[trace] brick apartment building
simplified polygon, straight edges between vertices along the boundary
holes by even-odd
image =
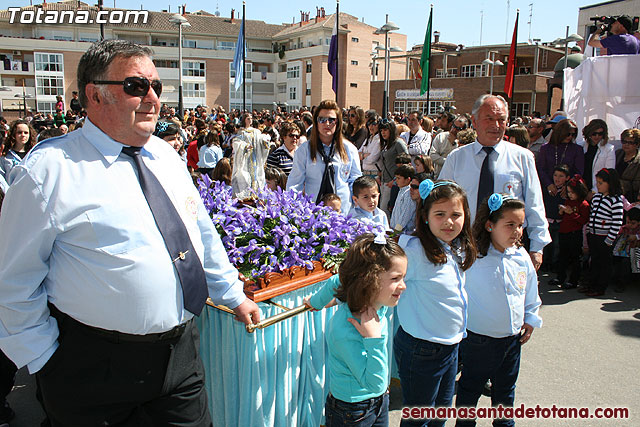
[[[435,39],[432,45],[432,58],[430,66],[430,84],[431,90],[428,106],[426,95],[419,95],[420,81],[414,79],[413,64],[420,59],[422,46],[418,44],[408,55],[394,56],[395,61],[405,61],[406,74],[403,80],[390,80],[390,111],[407,112],[418,109],[435,115],[439,106],[455,106],[458,112],[471,112],[473,103],[481,94],[490,93],[491,81],[491,66],[483,64],[484,59],[499,60],[505,65],[493,67],[493,93],[505,96],[503,91],[510,45],[488,45],[472,47],[459,46],[439,41],[438,35],[434,33]],[[564,56],[564,51],[546,46],[521,43],[517,47],[517,57],[514,95],[510,103],[512,116],[528,115],[535,111],[546,114],[548,106],[547,81],[553,77],[555,64]],[[371,108],[381,111],[384,86],[382,82],[371,82]],[[555,88],[552,93],[551,112],[556,110],[560,107],[561,90]],[[447,70],[446,75],[444,71],[445,62]]]
[[[277,104],[291,110],[305,106],[317,105],[322,99],[335,98],[327,68],[327,59],[335,15],[326,14],[323,8],[316,8],[316,15],[312,19],[309,13],[302,13],[298,23],[276,25],[254,20],[246,20],[247,62],[245,70],[246,82],[247,109],[271,109]],[[10,23],[11,12],[2,9],[0,16],[0,103],[2,114],[9,118],[17,117],[24,109],[24,102],[31,111],[53,112],[56,96],[61,94],[68,107],[72,91],[77,89],[76,70],[79,59],[92,42],[99,40],[101,29],[98,24],[41,23],[24,24]],[[242,108],[242,92],[234,89],[234,71],[231,66],[241,22],[239,14],[232,10],[229,18],[201,11],[183,13],[190,26],[183,26],[183,96],[185,109],[199,105],[221,105],[226,108]],[[341,105],[359,105],[369,108],[373,53],[376,46],[384,45],[384,36],[372,34],[377,28],[359,21],[356,17],[341,12],[340,17],[339,46],[340,56],[339,101]],[[123,39],[149,46],[154,50],[154,61],[164,85],[161,101],[176,107],[178,103],[178,27],[170,22],[173,13],[148,11],[146,24],[141,21],[118,24],[104,24],[103,31],[106,39]],[[44,11],[86,11],[94,20],[99,9],[77,0],[67,0],[20,8],[20,12],[36,13],[40,8]],[[406,50],[406,34],[390,33],[391,45]],[[405,73],[404,65],[394,63],[390,68],[391,79],[401,79]],[[105,11],[122,10],[104,7]]]

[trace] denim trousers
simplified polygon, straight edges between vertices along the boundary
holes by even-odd
[[[516,383],[519,371],[521,350],[520,334],[503,338],[495,338],[474,333],[469,331],[467,336],[461,343],[461,350],[462,372],[459,380],[456,401],[456,407],[475,407],[483,391],[486,382],[489,378],[492,384],[491,393],[492,406],[513,407]],[[494,419],[493,426],[514,426],[515,422],[511,419]],[[475,426],[475,420],[466,420],[458,419],[455,426]]]
[[[457,373],[458,355],[458,344],[448,345],[440,344],[415,338],[399,327],[394,339],[393,347],[398,367],[402,390],[403,406],[408,407],[446,407],[451,406],[455,389],[455,378]],[[416,420],[402,419],[401,426],[443,426],[446,420]]]
[[[330,393],[327,397],[325,408],[325,426],[328,427],[350,425],[348,426],[369,427],[388,427],[389,423],[389,417],[388,413],[389,407],[389,394],[385,393],[377,397],[358,402],[345,402],[337,399]]]

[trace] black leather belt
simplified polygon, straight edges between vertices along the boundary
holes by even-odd
[[[165,332],[145,334],[143,335],[123,333],[118,331],[108,330],[87,325],[76,320],[70,316],[62,312],[49,303],[51,314],[58,321],[60,328],[76,328],[107,339],[113,342],[144,343],[158,343],[176,341],[181,337],[186,329],[193,322],[193,318]]]

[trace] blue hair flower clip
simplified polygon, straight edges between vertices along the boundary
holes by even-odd
[[[506,200],[516,200],[517,198],[510,195],[505,195],[498,193],[493,193],[488,200],[488,206],[491,214],[492,213],[500,209]]]
[[[166,121],[158,121],[156,125],[156,134],[158,134],[166,131],[170,123]]]
[[[491,213],[495,212],[496,210],[500,209],[503,203],[503,196],[498,193],[494,193],[489,197],[488,202],[488,206]]]
[[[448,185],[458,185],[452,181],[439,181],[434,183],[431,179],[426,179],[420,183],[419,188],[419,193],[422,200],[425,200],[430,194],[433,189],[441,186]]]
[[[434,187],[434,182],[430,179],[425,179],[427,180],[422,181],[419,186],[419,191],[420,197],[424,200],[428,197]]]

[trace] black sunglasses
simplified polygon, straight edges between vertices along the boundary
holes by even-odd
[[[337,118],[331,117],[318,117],[317,119],[318,123],[325,124],[325,123],[334,124],[337,120]]]
[[[575,137],[579,134],[576,132],[571,132],[567,135],[574,137]]]
[[[419,188],[419,184],[410,184],[410,187],[413,189],[418,190]]]
[[[100,80],[95,80],[91,82],[94,84],[100,84],[123,85],[123,89],[125,93],[131,96],[146,96],[151,87],[159,98],[162,92],[162,82],[159,80],[155,80],[151,81],[144,77],[127,77],[122,81]]]
[[[590,135],[595,136],[603,136],[604,134],[604,132],[602,131],[597,131],[599,132],[594,132]]]
[[[463,130],[467,127],[466,126],[460,127],[454,124],[452,124],[452,127],[458,130]]]

